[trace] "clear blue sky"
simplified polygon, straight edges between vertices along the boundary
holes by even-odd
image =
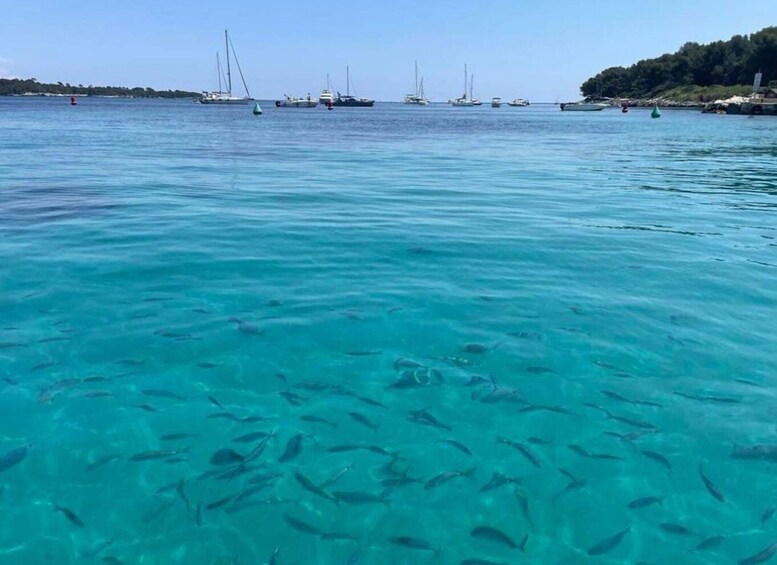
[[[193,90],[216,89],[215,52],[223,49],[223,30],[228,27],[253,96],[264,98],[320,92],[328,72],[339,89],[345,90],[345,66],[349,63],[358,94],[382,100],[398,100],[413,88],[413,61],[418,58],[429,98],[442,102],[461,94],[464,62],[475,75],[475,95],[481,99],[525,97],[537,102],[577,98],[581,82],[602,69],[674,51],[686,41],[706,42],[752,32],[777,23],[777,1],[676,0],[668,3],[562,0],[386,0],[333,0],[330,5],[321,0],[221,1],[181,0],[34,0],[4,2],[0,12],[0,75],[96,85],[145,86]]]

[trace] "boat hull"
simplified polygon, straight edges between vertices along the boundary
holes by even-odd
[[[319,97],[319,104],[326,105],[330,103],[333,103],[335,98],[333,92],[329,89],[323,89]]]
[[[335,99],[332,104],[333,106],[338,107],[374,107],[374,100],[339,100]]]
[[[560,106],[562,111],[599,111],[603,110],[609,106],[605,104],[589,103],[568,103],[566,104],[561,104]]]
[[[429,100],[422,98],[408,95],[404,100],[404,104],[408,105],[412,105],[425,106],[430,104]]]
[[[316,100],[289,101],[281,101],[279,100],[275,102],[275,107],[280,108],[314,108],[318,106],[319,102]]]
[[[254,102],[254,100],[250,98],[219,99],[211,99],[203,98],[198,101],[202,104],[215,105],[246,105]]]

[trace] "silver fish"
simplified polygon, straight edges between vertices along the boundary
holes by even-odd
[[[72,523],[78,527],[82,528],[86,526],[83,521],[71,510],[67,508],[58,505],[54,505],[54,510],[61,513]]]
[[[513,549],[519,549],[523,550],[527,539],[524,539],[523,543],[519,544],[514,541],[506,534],[500,530],[489,526],[477,526],[470,533],[471,537],[488,540],[505,545]]]
[[[303,434],[297,434],[290,439],[287,443],[286,448],[284,452],[279,459],[279,462],[285,462],[290,461],[297,457],[301,452],[302,448]]]
[[[309,479],[303,475],[295,471],[294,476],[297,481],[302,487],[315,495],[333,502],[337,503],[338,499],[334,496],[328,493],[316,485]]]
[[[396,545],[412,549],[420,550],[431,551],[436,555],[439,551],[431,545],[428,541],[418,538],[407,536],[399,536],[397,537],[388,538],[390,542]]]
[[[725,538],[724,536],[714,536],[705,539],[698,544],[694,549],[694,551],[702,551],[718,547]]]
[[[647,450],[641,450],[640,453],[644,456],[662,465],[666,468],[671,472],[672,468],[671,462],[663,455],[659,453]]]
[[[356,505],[378,503],[388,505],[388,501],[386,500],[385,495],[375,495],[370,493],[357,491],[336,491],[332,493],[337,500],[344,502],[347,504],[352,504]]]
[[[510,446],[517,450],[530,462],[537,467],[541,467],[541,463],[538,457],[526,446],[520,443],[498,436],[495,442],[502,444]]]
[[[616,534],[597,543],[595,545],[588,549],[587,554],[590,556],[596,556],[603,555],[611,551],[620,544],[625,536],[631,531],[631,527],[629,527]]]
[[[474,467],[465,471],[449,471],[441,473],[428,481],[424,486],[425,490],[430,490],[439,486],[457,477],[464,477],[472,479],[476,470]]]
[[[777,543],[774,543],[769,546],[757,554],[741,560],[738,563],[738,565],[755,565],[766,562],[772,558],[777,552]]]
[[[761,527],[763,528],[766,522],[771,519],[777,509],[775,506],[771,506],[765,510],[764,511],[761,516]]]
[[[662,499],[654,496],[648,496],[646,497],[642,497],[634,500],[628,504],[628,509],[639,509],[654,505],[655,504],[660,504]]]
[[[715,484],[704,474],[703,467],[702,463],[700,463],[698,469],[701,478],[708,492],[716,499],[721,502],[725,502],[725,497]]]

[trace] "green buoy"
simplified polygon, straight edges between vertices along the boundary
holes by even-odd
[[[253,108],[253,111],[252,111],[254,115],[260,115],[262,114],[262,110],[258,102],[256,102]]]
[[[661,113],[658,106],[655,106],[651,113],[651,118],[659,118],[661,117]]]

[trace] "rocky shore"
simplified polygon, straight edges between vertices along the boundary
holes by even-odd
[[[706,104],[702,110],[703,113],[709,113],[743,115],[768,115],[777,116],[777,97],[766,97],[760,96],[746,97],[736,96],[725,100],[719,100]]]
[[[619,99],[615,105],[621,106],[626,103],[629,107],[652,107],[680,109],[693,109],[698,110],[704,108],[705,103],[696,101],[678,101],[659,97],[657,98],[635,99]]]

